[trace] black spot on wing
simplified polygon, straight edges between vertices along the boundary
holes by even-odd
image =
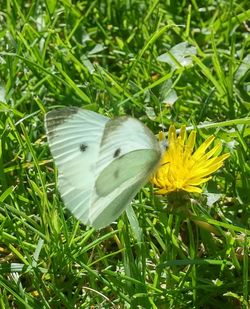
[[[81,152],[85,152],[88,147],[87,145],[82,143],[82,145],[81,143],[79,147]]]
[[[114,158],[116,158],[120,155],[121,151],[121,149],[119,148],[117,149],[116,149],[113,155]]]

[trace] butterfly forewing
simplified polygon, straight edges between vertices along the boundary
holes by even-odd
[[[108,121],[105,126],[102,139],[100,152],[96,168],[96,174],[99,175],[102,170],[115,159],[120,157],[130,152],[135,150],[152,149],[156,151],[160,156],[160,151],[159,144],[152,132],[144,125],[139,121],[133,118],[129,117],[119,117]]]
[[[76,108],[64,108],[51,111],[45,115],[45,122],[49,145],[56,164],[59,171],[59,189],[66,206],[77,218],[81,217],[84,224],[89,224],[88,220],[89,216],[88,213],[90,208],[91,198],[94,188],[95,181],[94,170],[97,159],[103,132],[105,125],[109,118],[100,115],[93,112]]]

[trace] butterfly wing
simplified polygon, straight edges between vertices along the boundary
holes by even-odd
[[[45,117],[45,123],[46,131],[51,152],[59,171],[59,190],[66,206],[77,218],[82,218],[83,223],[90,224],[88,220],[92,194],[94,189],[95,181],[94,169],[97,160],[103,133],[105,126],[109,119],[96,113],[78,108],[71,107],[67,108],[57,109],[47,113]]]
[[[144,125],[139,121],[133,118],[127,117],[119,117],[106,123],[104,131],[98,160],[96,166],[96,177],[95,188],[92,202],[92,206],[90,210],[90,220],[92,225],[96,228],[101,228],[109,224],[119,217],[119,216],[130,203],[140,188],[148,179],[156,167],[160,159],[161,155],[159,144],[152,132]]]
[[[98,229],[104,227],[117,219],[120,215],[130,203],[143,184],[147,181],[150,175],[155,168],[159,160],[159,156],[157,152],[153,150],[148,149],[146,150],[135,150],[123,156],[119,159],[114,160],[112,163],[105,168],[96,180],[94,200],[90,212],[90,217],[91,225]]]
[[[49,112],[46,116],[46,125],[49,144],[59,172],[59,189],[66,206],[76,217],[85,224],[91,225],[98,229],[110,224],[121,214],[140,188],[147,180],[159,162],[161,154],[158,142],[152,132],[138,120],[127,117],[120,117],[113,120],[90,111],[74,108],[66,108]]]

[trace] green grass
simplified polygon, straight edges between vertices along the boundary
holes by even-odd
[[[249,89],[250,13],[249,0],[211,1],[140,1],[67,1],[32,1],[8,0],[0,7],[0,99],[0,308],[7,308],[249,308],[249,283],[250,205],[249,191],[250,187],[249,119],[250,97]],[[134,223],[131,227],[125,213],[120,217],[117,224],[99,231],[83,226],[65,210],[57,188],[57,174],[46,140],[43,119],[46,112],[57,107],[70,105],[82,107],[110,116],[131,115],[141,120],[156,133],[164,126],[175,125],[199,126],[198,144],[212,133],[223,142],[225,152],[230,152],[231,156],[204,189],[212,202],[201,195],[192,207],[193,217],[189,218],[183,212],[172,210],[153,194],[149,185],[143,188],[136,197],[128,215],[134,217]],[[187,42],[198,50],[189,66],[182,68],[174,58],[176,70],[156,59],[180,42]],[[170,78],[178,99],[172,106],[163,103],[169,98],[168,84]],[[220,232],[217,236],[195,224],[195,219],[208,223]]]

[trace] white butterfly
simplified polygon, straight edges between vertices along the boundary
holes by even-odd
[[[122,117],[111,119],[94,112],[73,107],[51,110],[45,117],[46,131],[50,148],[59,172],[59,190],[66,206],[76,218],[86,225],[90,225],[97,229],[103,228],[115,221],[130,203],[140,188],[148,179],[159,163],[161,156],[160,145],[152,132],[141,122],[131,117]]]

